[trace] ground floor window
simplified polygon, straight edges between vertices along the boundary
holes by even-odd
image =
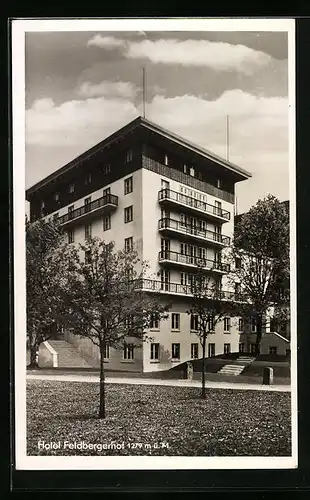
[[[224,346],[224,354],[229,354],[231,351],[231,344],[229,343],[225,343]]]
[[[179,360],[180,358],[180,343],[172,343],[172,359],[176,359]]]
[[[191,359],[197,359],[198,357],[198,343],[192,343],[191,346]]]
[[[215,355],[215,343],[209,343],[208,346],[208,357],[216,356]]]
[[[277,355],[277,346],[270,346],[269,349],[269,354],[272,355]]]
[[[110,346],[106,345],[104,347],[104,359],[109,359],[110,355],[109,347]]]
[[[250,353],[255,354],[256,352],[256,345],[255,343],[251,343],[250,346]]]
[[[134,358],[134,345],[132,344],[126,344],[125,343],[124,348],[123,356],[125,360],[133,360]]]
[[[245,343],[239,343],[239,353],[244,353],[245,351]]]
[[[151,343],[150,348],[150,359],[153,360],[158,360],[159,358],[159,343]]]

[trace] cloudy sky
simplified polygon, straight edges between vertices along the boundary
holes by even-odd
[[[226,116],[229,115],[229,159],[252,173],[252,179],[239,184],[237,190],[239,214],[244,211],[269,192],[283,200],[289,197],[288,172],[288,65],[287,34],[283,32],[86,32],[34,32],[26,34],[26,182],[27,188],[66,163],[142,113],[142,68],[146,67],[146,118],[226,158]]]

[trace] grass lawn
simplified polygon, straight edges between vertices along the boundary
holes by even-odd
[[[291,456],[290,393],[212,389],[207,389],[207,397],[204,401],[199,398],[200,390],[196,388],[106,384],[107,417],[101,420],[97,418],[99,390],[99,383],[90,383],[29,380],[27,384],[27,455],[143,455],[212,456]],[[106,449],[70,449],[64,444],[65,440],[71,443],[101,444]],[[60,442],[60,449],[48,450],[38,449],[39,440],[47,442]],[[119,449],[115,449],[116,443]]]

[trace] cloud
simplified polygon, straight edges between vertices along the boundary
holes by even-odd
[[[226,157],[226,114],[230,115],[230,160],[253,173],[253,178],[245,183],[238,184],[238,210],[245,210],[259,198],[271,191],[282,199],[288,198],[288,100],[284,98],[254,96],[239,90],[224,92],[217,100],[209,100],[190,95],[185,95],[172,98],[156,95],[146,108],[147,118],[222,157]],[[26,112],[26,144],[38,166],[43,162],[39,159],[43,154],[45,171],[53,171],[103,139],[138,116],[142,112],[128,99],[102,96],[65,102],[57,106],[50,97],[38,100]],[[37,171],[31,175],[35,183],[40,177],[41,167],[37,166]],[[44,150],[51,152],[44,156]],[[35,151],[40,151],[39,155],[35,156]],[[51,154],[54,149],[55,155]]]
[[[195,40],[191,39],[182,41],[175,39],[161,39],[153,41],[147,39],[136,41],[127,41],[114,37],[104,37],[97,35],[88,41],[88,45],[94,45],[106,49],[121,48],[125,57],[132,59],[147,59],[153,63],[172,64],[179,64],[185,66],[208,67],[218,71],[238,71],[247,74],[253,74],[258,70],[270,64],[272,60],[271,56],[261,51],[255,50],[243,45],[237,45],[221,42],[213,42],[205,40]]]
[[[137,111],[130,100],[120,99],[115,98],[111,99],[103,97],[79,100],[68,101],[56,106],[51,99],[44,99],[36,101],[31,108],[26,111],[26,144],[59,147],[63,146],[81,149],[87,149],[128,122],[134,119],[137,115]]]
[[[133,83],[120,81],[116,82],[107,81],[103,81],[97,84],[93,84],[89,82],[85,82],[80,85],[76,90],[77,94],[83,97],[91,97],[106,96],[121,97],[125,98],[130,99],[134,98],[139,90]]]
[[[87,42],[87,46],[96,46],[102,48],[108,49],[109,50],[113,50],[114,48],[123,47],[125,44],[124,40],[118,38],[113,36],[107,36],[103,37],[100,35],[95,35]]]

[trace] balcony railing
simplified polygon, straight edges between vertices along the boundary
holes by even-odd
[[[79,218],[84,217],[106,207],[117,208],[118,204],[118,196],[110,194],[106,194],[106,195],[88,204],[86,204],[81,207],[71,211],[64,215],[58,218],[57,221],[61,224],[66,224]]]
[[[166,282],[148,279],[138,279],[135,284],[135,288],[150,292],[164,293],[182,295],[193,296],[193,288],[190,284],[185,284]],[[218,290],[212,289],[206,289],[205,295],[206,299],[215,300],[221,300],[239,302],[245,302],[247,298],[243,294],[225,290],[219,289]]]
[[[168,261],[177,263],[181,265],[190,265],[201,266],[207,269],[223,272],[230,273],[230,266],[229,264],[200,257],[187,255],[172,251],[163,250],[159,252],[159,262]]]
[[[224,246],[228,246],[230,243],[230,237],[223,235],[219,233],[204,229],[201,229],[197,226],[186,223],[172,219],[168,218],[163,218],[159,220],[159,230],[168,229],[187,235],[196,237],[211,241]]]
[[[158,195],[159,202],[167,200],[182,205],[186,206],[204,213],[206,215],[210,215],[214,218],[219,218],[224,219],[229,222],[230,218],[230,212],[214,205],[209,204],[200,200],[166,188],[161,190]]]

